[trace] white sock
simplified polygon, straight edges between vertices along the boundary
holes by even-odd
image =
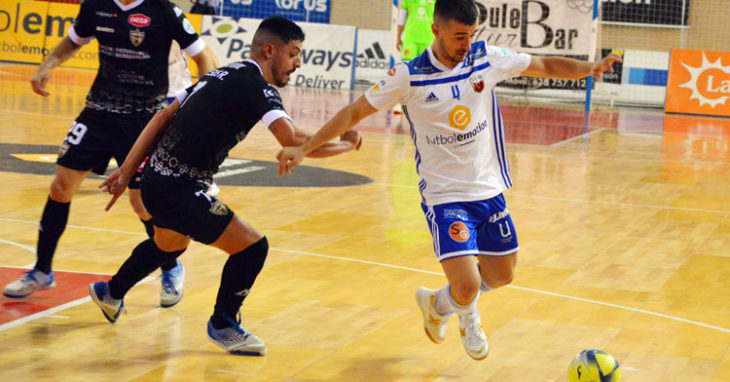
[[[482,293],[487,292],[493,290],[493,288],[489,287],[485,282],[484,280],[481,280],[480,290]]]
[[[478,261],[477,263],[478,271],[479,271],[481,284],[480,285],[480,291],[483,292],[487,292],[492,290],[494,288],[489,287],[481,277],[481,265]]]
[[[449,300],[454,310],[460,318],[470,314],[478,314],[477,309],[477,302],[479,297],[479,293],[469,304],[463,306],[455,302],[449,294]]]
[[[453,313],[453,308],[451,302],[452,300],[450,296],[450,285],[446,284],[445,286],[439,289],[435,293],[435,302],[434,307],[437,313],[444,315],[448,314]]]
[[[454,300],[449,291],[449,286],[447,283],[446,287],[439,289],[439,293],[444,289],[446,289],[446,294],[449,304],[454,311],[461,317],[466,315],[475,313],[478,314],[477,309],[477,300],[479,300],[479,291],[472,301],[466,305],[461,305]]]

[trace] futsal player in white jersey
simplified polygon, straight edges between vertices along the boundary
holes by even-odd
[[[612,70],[612,64],[621,60],[618,56],[610,55],[595,63],[560,57],[538,57],[489,46],[483,41],[472,42],[471,38],[476,30],[479,13],[473,0],[436,0],[433,29],[435,40],[421,56],[409,62],[396,65],[384,79],[370,89],[354,103],[342,109],[303,146],[284,148],[278,155],[280,173],[298,165],[306,154],[351,128],[363,118],[399,103],[408,119],[416,151],[415,158],[424,213],[433,238],[434,250],[449,283],[436,291],[420,287],[415,295],[423,314],[425,332],[434,343],[444,341],[446,320],[455,312],[459,319],[462,342],[468,355],[477,360],[487,357],[488,345],[476,306],[479,294],[508,284],[513,280],[518,246],[516,231],[502,195],[512,185],[505,143],[504,124],[493,89],[498,82],[519,75],[566,79],[578,79]]]

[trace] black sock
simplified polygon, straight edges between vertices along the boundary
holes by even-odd
[[[268,240],[264,237],[241,252],[229,256],[222,273],[221,284],[218,293],[214,313],[211,319],[213,327],[218,329],[230,326],[230,324],[225,318],[225,316],[235,319],[244,299],[248,294],[263,266],[268,252]]]
[[[151,219],[145,221],[145,220],[140,219],[144,226],[147,234],[150,239],[154,239],[154,225]],[[173,260],[172,261],[168,261],[161,265],[160,268],[165,271],[167,271],[177,266],[177,261]]]
[[[37,250],[37,262],[34,268],[47,274],[51,272],[51,265],[57,244],[64,230],[68,220],[70,206],[70,202],[61,203],[53,200],[49,197],[43,211],[39,227]]]
[[[134,285],[159,267],[162,263],[175,260],[184,250],[173,252],[165,252],[158,248],[152,239],[147,239],[141,243],[133,250],[131,255],[123,264],[117,272],[108,283],[110,294],[112,298],[121,299]]]

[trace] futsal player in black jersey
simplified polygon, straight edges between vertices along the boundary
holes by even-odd
[[[305,143],[310,135],[295,127],[284,109],[279,93],[273,85],[280,87],[287,85],[291,75],[301,64],[300,56],[304,35],[299,26],[283,17],[271,17],[262,21],[254,35],[251,48],[251,59],[219,68],[203,76],[198,83],[180,93],[172,104],[156,114],[139,137],[123,164],[102,183],[101,187],[113,195],[107,210],[124,191],[139,162],[149,154],[149,163],[145,168],[141,190],[144,205],[153,217],[155,228],[154,239],[141,242],[110,281],[90,284],[90,295],[110,322],[114,323],[124,308],[123,299],[128,290],[164,262],[176,259],[187,247],[191,239],[219,248],[230,255],[224,267],[214,310],[207,327],[210,338],[227,351],[240,354],[263,355],[267,348],[259,338],[241,328],[236,316],[263,266],[268,250],[267,238],[236,215],[221,201],[205,194],[206,183],[210,181],[232,148],[261,120],[283,147]],[[358,133],[350,132],[335,142],[330,142],[309,154],[314,157],[326,157],[359,148],[360,138]]]
[[[55,47],[38,68],[31,81],[33,91],[42,96],[50,95],[45,89],[50,77],[50,71],[77,53],[81,46],[96,38],[99,44],[99,70],[87,97],[85,107],[75,121],[60,148],[55,175],[39,226],[36,265],[24,277],[7,285],[2,291],[5,296],[19,298],[27,296],[38,290],[51,288],[56,285],[51,267],[52,259],[59,239],[66,227],[71,199],[85,177],[92,172],[104,174],[110,157],[122,163],[135,140],[155,112],[167,105],[166,94],[168,86],[168,60],[171,43],[174,39],[198,65],[200,75],[215,68],[215,58],[178,7],[165,0],[85,0],[76,19],[67,36]],[[175,261],[163,264],[161,306],[173,306],[182,296],[182,265]],[[138,184],[130,184],[130,203],[145,225],[148,235],[154,234],[150,218],[141,201]]]

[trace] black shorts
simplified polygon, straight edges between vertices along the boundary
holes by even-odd
[[[109,160],[113,157],[119,165],[125,160],[128,153],[139,135],[154,114],[140,114],[132,116],[117,115],[105,113],[98,113],[84,109],[74,122],[59,150],[57,164],[74,170],[85,171],[89,170],[101,175],[105,173]]]
[[[171,229],[204,244],[211,244],[219,238],[235,215],[225,204],[214,197],[206,195],[206,185],[189,182],[184,182],[168,179],[152,173],[148,169],[145,173],[142,181],[141,194],[143,202],[148,212],[152,215],[154,225],[163,228]]]

